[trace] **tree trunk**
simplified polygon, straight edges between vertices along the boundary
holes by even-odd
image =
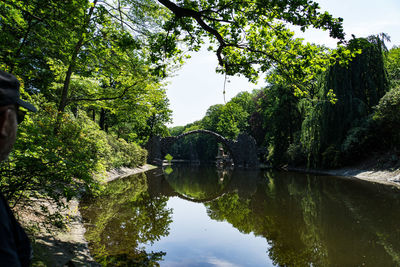
[[[57,118],[55,128],[55,132],[57,132],[59,127],[61,117],[68,103],[68,97],[70,82],[76,63],[77,58],[79,53],[81,49],[85,38],[85,34],[87,30],[87,27],[90,22],[91,17],[93,14],[96,4],[98,0],[94,0],[93,5],[91,5],[91,7],[87,16],[87,20],[82,27],[81,35],[73,51],[64,82],[61,94],[60,102],[59,102]]]
[[[106,115],[106,111],[102,108],[100,112],[100,114],[99,125],[101,130],[105,130],[105,123]]]
[[[92,16],[97,2],[99,0],[94,0],[93,4],[91,7],[87,16],[87,20],[82,29],[80,38],[75,46],[68,69],[66,73],[66,78],[65,78],[60,101],[58,109],[59,112],[64,112],[68,99],[68,94],[71,77],[75,67],[77,58],[79,53],[81,49],[85,38],[85,34],[87,30],[87,27],[90,22]]]

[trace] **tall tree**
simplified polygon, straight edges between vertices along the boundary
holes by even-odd
[[[304,111],[304,117],[301,141],[309,157],[309,163],[315,167],[336,167],[341,165],[343,159],[349,160],[345,154],[349,154],[352,160],[358,159],[356,151],[352,150],[353,145],[358,148],[366,136],[368,129],[368,118],[373,112],[373,107],[378,104],[380,99],[388,89],[388,82],[384,66],[383,56],[385,49],[381,36],[370,36],[372,37],[352,39],[349,43],[350,49],[361,49],[362,53],[358,55],[348,64],[337,63],[329,68],[328,72],[322,75],[315,91],[319,97],[313,101],[306,102],[302,101],[301,105]]]
[[[383,56],[384,48],[384,44],[379,36],[373,36],[366,38],[360,38],[351,40],[349,46],[362,50],[362,54],[358,55],[354,60],[347,65],[336,64],[330,68],[325,89],[325,94],[332,89],[338,100],[336,104],[326,101],[323,107],[321,134],[321,146],[326,149],[331,143],[339,149],[342,142],[347,132],[351,127],[356,126],[360,119],[364,118],[373,112],[373,107],[379,103],[379,99],[388,91],[388,82],[384,66]]]
[[[258,112],[262,114],[263,128],[265,128],[265,145],[269,146],[270,154],[269,159],[275,166],[287,162],[286,153],[289,146],[294,140],[294,133],[300,129],[300,114],[297,106],[298,104],[298,98],[294,96],[292,86],[285,84],[274,84],[269,87],[265,88],[263,92],[263,98],[259,98],[258,102],[259,106]]]

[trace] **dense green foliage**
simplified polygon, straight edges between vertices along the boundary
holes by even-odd
[[[38,112],[30,115],[20,126],[18,132],[18,140],[12,153],[7,161],[1,164],[1,190],[13,204],[26,205],[32,205],[32,199],[45,199],[56,204],[60,208],[65,206],[65,199],[68,201],[85,193],[97,193],[100,189],[99,185],[105,170],[122,166],[135,167],[146,163],[147,151],[134,143],[128,143],[123,139],[119,139],[100,130],[99,126],[88,118],[84,111],[79,111],[76,116],[70,113],[64,113],[58,131],[54,134],[54,124],[57,119],[57,111],[54,105],[47,103],[42,105]],[[56,213],[51,216],[47,217],[45,223],[51,223],[60,226],[66,221]],[[41,202],[41,207],[45,214],[50,211],[46,208],[46,203]]]
[[[375,108],[376,110],[373,118],[377,125],[376,129],[377,128],[379,132],[380,141],[383,147],[389,147],[393,149],[399,149],[400,139],[400,134],[398,130],[400,126],[400,86],[392,88],[384,97],[382,97],[379,103]]]
[[[347,64],[336,63],[325,72],[320,74],[310,86],[313,92],[308,98],[296,99],[289,94],[292,100],[284,107],[278,109],[279,114],[283,114],[287,117],[280,119],[277,115],[271,117],[277,120],[270,127],[275,128],[283,123],[292,127],[278,129],[277,133],[272,133],[275,139],[280,136],[285,136],[276,143],[268,142],[273,149],[272,154],[268,158],[279,159],[271,162],[275,165],[288,163],[306,165],[314,167],[337,167],[353,163],[366,158],[371,152],[384,151],[388,146],[379,145],[377,141],[380,137],[376,121],[372,119],[376,106],[388,90],[389,86],[384,63],[386,49],[380,36],[373,36],[366,38],[353,39],[349,42],[349,46],[356,50],[359,49],[363,52]],[[281,93],[282,97],[274,97],[264,90],[265,96],[259,100],[260,106],[260,112],[272,112],[274,106],[267,107],[262,106],[272,101],[279,104],[286,96]],[[290,85],[283,85],[287,90],[291,91]],[[269,118],[264,116],[264,121]]]
[[[211,106],[202,120],[178,129],[180,133],[197,127],[214,131],[232,140],[241,132],[246,132],[254,137],[261,151],[260,160],[277,167],[288,164],[321,168],[332,168],[354,163],[366,158],[373,153],[391,150],[397,153],[399,141],[398,129],[399,125],[399,93],[397,70],[399,66],[397,46],[388,51],[383,43],[386,36],[382,35],[353,39],[347,44],[350,50],[363,52],[349,62],[345,63],[340,61],[323,71],[319,72],[312,80],[294,84],[287,80],[283,82],[274,74],[267,77],[270,85],[252,93],[241,93],[224,105]],[[188,136],[186,141],[175,147],[174,153],[178,153],[189,149],[199,151],[212,148],[207,146],[213,145],[214,154],[208,154],[208,161],[216,158],[216,144],[207,144],[206,140],[211,138],[202,136],[202,142]],[[299,85],[308,90],[305,98],[296,93]],[[171,133],[177,134],[176,129],[171,129]]]
[[[373,112],[373,107],[378,104],[379,100],[388,90],[388,85],[386,73],[384,67],[384,45],[382,40],[377,36],[370,37],[351,40],[349,45],[358,49],[362,49],[362,54],[358,56],[346,66],[342,66],[337,64],[330,68],[325,79],[325,83],[322,88],[323,102],[313,110],[309,110],[310,113],[318,112],[319,128],[314,134],[309,137],[318,142],[318,149],[315,149],[310,155],[312,164],[327,167],[336,167],[350,159],[342,156],[344,155],[352,155],[356,160],[359,155],[353,155],[352,147],[349,142],[363,143],[359,140],[350,141],[354,136],[356,129],[365,125],[368,118]],[[335,103],[329,100],[327,96],[330,91],[335,95]]]
[[[0,68],[14,74],[20,79],[23,98],[32,100],[39,110],[37,114],[28,114],[27,118],[19,127],[18,136],[15,148],[8,161],[1,163],[1,189],[13,204],[28,205],[35,204],[29,200],[41,198],[57,203],[60,208],[69,200],[84,193],[97,193],[104,171],[124,166],[132,168],[146,163],[147,152],[141,147],[152,134],[163,135],[168,131],[164,124],[170,120],[171,113],[163,84],[163,77],[157,69],[160,65],[152,60],[148,44],[153,30],[159,29],[164,13],[149,6],[143,14],[144,6],[129,6],[125,3],[124,15],[116,17],[117,7],[103,2],[83,0],[73,1],[30,1],[8,0],[0,2]]]
[[[262,94],[257,102],[258,106],[257,111],[260,115],[262,122],[261,128],[265,128],[265,135],[262,144],[268,147],[269,154],[267,159],[273,163],[273,164],[288,161],[285,157],[284,152],[288,150],[289,146],[294,140],[294,134],[299,127],[300,119],[299,111],[297,108],[298,98],[294,96],[291,86],[276,84],[264,89],[260,94]]]
[[[385,62],[386,64],[386,69],[388,73],[388,77],[392,87],[396,87],[396,86],[400,85],[400,48],[399,46],[395,46],[387,53]]]

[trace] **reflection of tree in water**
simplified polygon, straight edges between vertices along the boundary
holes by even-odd
[[[252,232],[257,236],[265,237],[271,246],[268,252],[269,256],[276,265],[283,266],[355,266],[365,264],[373,266],[398,266],[400,257],[400,232],[396,225],[400,218],[398,211],[400,207],[400,198],[398,190],[392,191],[386,187],[377,185],[364,184],[332,178],[316,177],[292,174],[283,174],[265,173],[264,182],[259,184],[255,193],[244,197],[235,192],[229,193],[214,201],[206,204],[209,216],[216,220],[227,221],[240,231],[247,234]]]
[[[162,172],[149,175],[148,181],[144,174],[110,183],[106,192],[92,203],[90,209],[82,209],[83,216],[88,219],[88,229],[87,236],[96,257],[106,265],[128,265],[138,261],[145,265],[155,264],[162,254],[147,254],[139,245],[145,243],[151,243],[168,234],[168,226],[171,221],[171,211],[166,208],[167,197],[181,194],[196,199],[218,196],[205,204],[209,217],[219,221],[227,221],[244,234],[252,233],[264,238],[271,246],[267,253],[277,266],[359,266],[365,264],[373,266],[400,266],[400,230],[397,226],[400,219],[400,191],[384,186],[332,178],[307,176],[299,174],[284,173],[239,171],[218,174],[214,168],[207,169],[175,168],[167,177]]]
[[[166,205],[168,198],[161,196],[155,196],[151,197],[147,191],[147,178],[145,174],[140,174],[131,177],[114,181],[108,184],[105,192],[100,196],[95,199],[81,205],[81,212],[87,223],[86,225],[87,231],[85,235],[90,244],[92,253],[97,261],[104,265],[122,266],[135,264],[150,265],[156,264],[156,260],[160,260],[163,254],[162,252],[154,253],[146,253],[140,244],[152,243],[169,234],[169,225],[171,222],[171,210],[167,209]]]

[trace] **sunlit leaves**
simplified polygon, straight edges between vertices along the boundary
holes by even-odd
[[[220,64],[218,71],[232,75],[240,73],[253,82],[257,79],[259,72],[266,72],[273,68],[279,69],[278,73],[285,80],[294,83],[310,81],[322,70],[332,63],[331,51],[325,48],[302,43],[302,40],[294,38],[293,33],[287,29],[285,23],[297,25],[303,30],[312,27],[330,31],[331,36],[340,40],[345,39],[342,27],[342,19],[337,19],[326,12],[320,13],[318,4],[311,1],[268,1],[264,0],[254,1],[202,1],[198,0],[178,1],[176,5],[169,1],[158,1],[169,8],[175,16],[172,20],[175,28],[181,29],[180,33],[188,35],[197,33],[194,38],[199,41],[203,38],[198,33],[208,37],[213,45]],[[191,29],[185,29],[189,24]],[[298,88],[298,90],[305,90],[305,88]]]
[[[326,95],[326,98],[333,104],[334,104],[339,100],[336,97],[336,95],[333,90],[334,89],[329,89]]]
[[[396,46],[395,46],[388,52],[386,58],[385,57],[385,62],[388,73],[388,77],[389,81],[393,87],[398,86],[400,85],[400,47]]]

